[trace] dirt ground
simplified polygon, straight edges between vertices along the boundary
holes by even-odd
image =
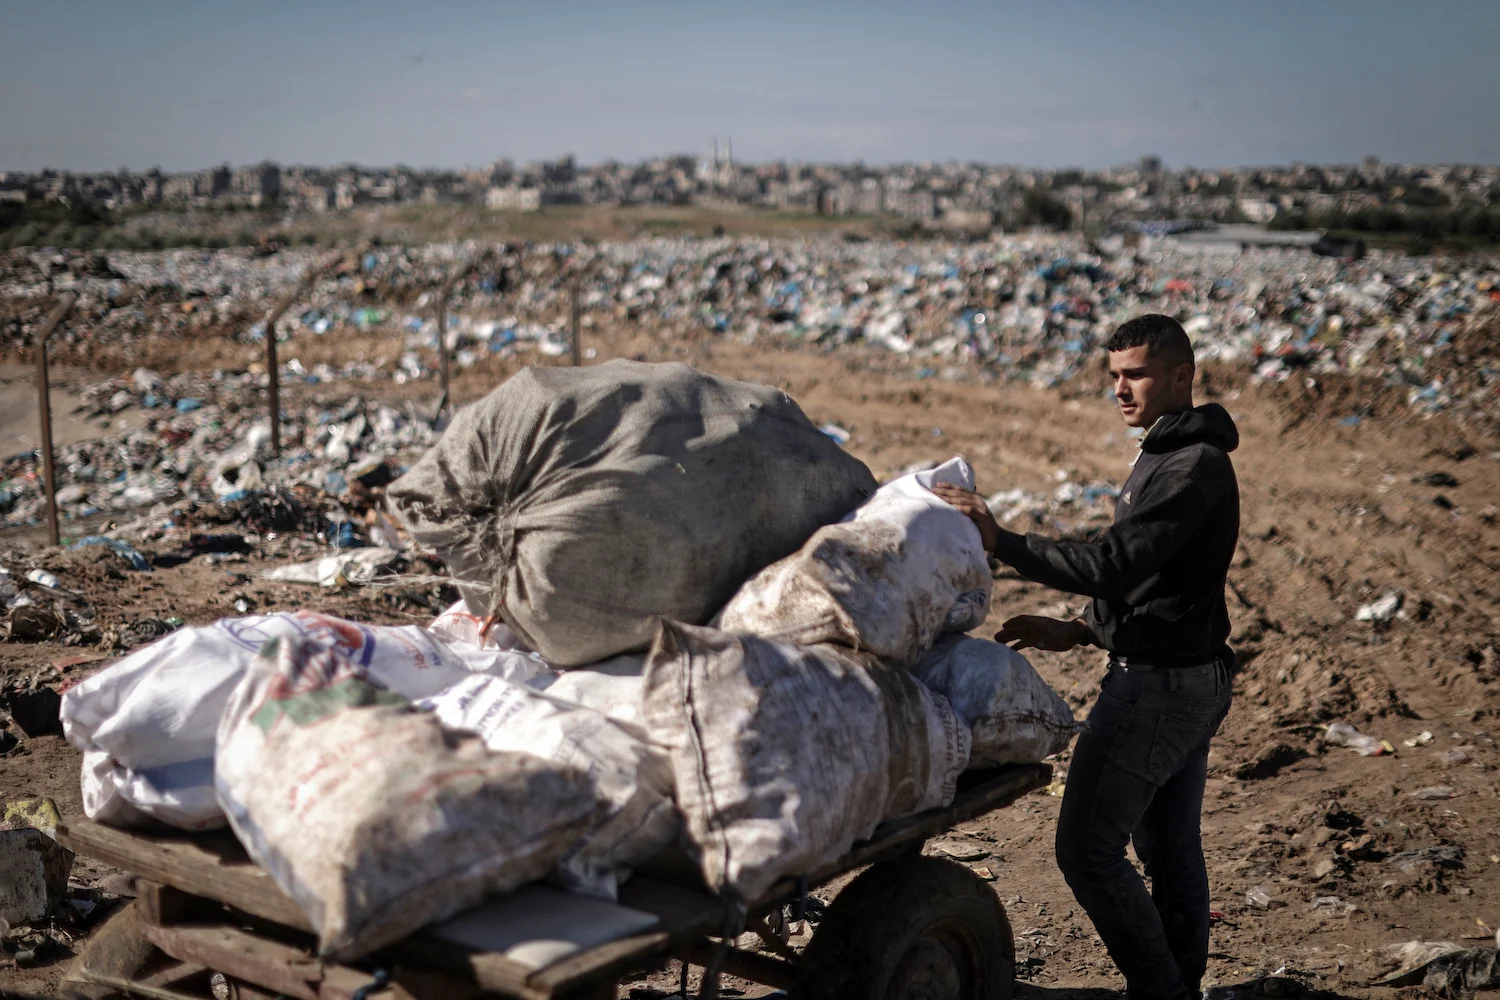
[[[1416,996],[1365,985],[1384,972],[1379,949],[1412,939],[1482,943],[1500,922],[1500,803],[1497,799],[1496,680],[1500,675],[1500,527],[1500,441],[1468,439],[1445,421],[1398,412],[1340,425],[1322,388],[1245,388],[1233,373],[1216,373],[1206,388],[1238,421],[1243,443],[1234,456],[1243,503],[1242,544],[1229,578],[1238,663],[1234,707],[1214,745],[1203,822],[1215,910],[1209,982],[1239,984],[1279,970],[1332,997]],[[1043,391],[1009,385],[918,380],[898,371],[889,356],[848,350],[827,353],[705,340],[668,342],[642,333],[608,336],[594,332],[599,358],[642,355],[781,386],[819,423],[832,420],[852,433],[847,447],[883,478],[918,460],[964,455],[976,466],[983,493],[1019,486],[1050,494],[1064,473],[1074,482],[1124,481],[1134,449],[1098,384]],[[1011,921],[1026,998],[1111,997],[1123,984],[1054,866],[1051,845],[1060,798],[1041,791],[954,833],[967,864],[988,870]],[[106,619],[181,618],[199,624],[229,613],[240,595],[262,610],[313,608],[364,620],[400,623],[425,620],[433,595],[354,590],[340,593],[260,581],[256,570],[296,553],[294,539],[235,564],[194,562],[139,575],[79,554],[40,550],[34,533],[0,537],[0,557],[14,571],[42,564],[85,591]],[[78,756],[59,736],[28,739],[0,758],[0,800],[48,794],[70,815],[79,813]],[[34,674],[53,684],[79,678],[109,662],[85,646],[3,644],[0,657],[8,683]],[[1040,672],[1083,714],[1097,693],[1103,657],[1094,651],[1032,656]],[[984,635],[1014,614],[1076,614],[1083,601],[1002,574]],[[1396,753],[1367,757],[1322,741],[1320,726],[1341,720],[1390,743]],[[0,986],[48,993],[61,973],[53,966],[0,970]],[[491,361],[457,379],[457,398],[475,399],[515,365]],[[1400,614],[1384,624],[1356,620],[1356,609],[1389,593],[1401,594]],[[665,996],[674,970],[630,982],[620,996]],[[1251,906],[1246,893],[1260,886],[1273,900],[1269,910]],[[1077,523],[1016,524],[1037,531],[1077,530]],[[1458,485],[1434,486],[1422,477],[1446,472]],[[95,865],[74,873],[85,882],[105,873]],[[437,395],[429,382],[401,392]],[[765,989],[730,982],[748,997]]]

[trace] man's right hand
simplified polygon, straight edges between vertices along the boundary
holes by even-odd
[[[996,520],[989,510],[985,500],[977,494],[954,485],[945,483],[937,483],[930,489],[933,493],[969,517],[979,531],[982,545],[986,554],[993,553],[1001,530]]]
[[[1040,616],[1022,615],[1007,620],[995,637],[995,641],[1011,645],[1014,650],[1033,648],[1050,651],[1066,651],[1081,645],[1092,644],[1093,633],[1081,619],[1066,621]]]

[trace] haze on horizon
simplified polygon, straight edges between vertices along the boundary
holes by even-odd
[[[1026,6],[949,0],[922,6],[874,0],[855,3],[738,2],[692,4],[660,0],[444,0],[419,8],[384,0],[249,4],[0,0],[0,170],[196,169],[219,163],[482,165],[504,156],[522,162],[574,153],[583,163],[704,152],[711,136],[732,137],[736,159],[893,162],[962,160],[1050,167],[1102,167],[1157,153],[1172,167],[1353,162],[1371,154],[1389,162],[1500,163],[1500,63],[1492,57],[1500,31],[1500,4],[1492,0],[1329,2],[1117,3],[1076,0]]]

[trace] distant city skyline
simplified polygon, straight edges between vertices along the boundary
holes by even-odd
[[[409,165],[444,169],[575,155],[582,164],[706,152],[711,137],[732,138],[739,162],[970,162],[1096,169],[1158,155],[1172,168],[1358,162],[1369,154],[1396,163],[1500,163],[1500,72],[1491,53],[1500,32],[1500,2],[1463,0],[1424,5],[1389,2],[1082,2],[1024,6],[951,0],[918,7],[895,3],[688,3],[614,0],[439,2],[418,9],[388,1],[190,5],[152,0],[122,4],[93,0],[1,1],[0,170],[194,170],[222,163]]]

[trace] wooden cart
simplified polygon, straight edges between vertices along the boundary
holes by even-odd
[[[830,868],[780,883],[746,911],[708,893],[693,873],[650,869],[622,885],[618,906],[555,893],[557,906],[535,904],[553,897],[503,897],[460,918],[462,928],[438,925],[347,966],[318,960],[306,917],[227,833],[189,835],[124,831],[83,821],[60,826],[57,837],[67,848],[137,874],[142,879],[136,901],[111,916],[84,948],[64,984],[65,993],[90,998],[124,995],[164,1000],[250,1000],[279,997],[315,1000],[510,998],[517,1000],[614,1000],[621,972],[668,956],[705,967],[705,996],[715,991],[720,972],[818,1000],[913,1000],[917,997],[992,1000],[1013,994],[1013,941],[1006,915],[993,888],[964,865],[920,854],[925,840],[961,822],[1003,807],[1051,781],[1051,766],[1036,763],[966,774],[952,806],[885,824]],[[862,867],[866,869],[837,894],[801,955],[785,945],[776,928],[787,908],[805,905],[809,890]],[[741,925],[765,940],[767,953],[734,947]]]

